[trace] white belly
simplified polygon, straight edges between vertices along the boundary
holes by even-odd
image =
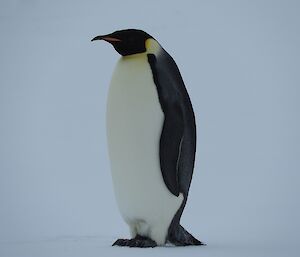
[[[127,57],[120,59],[115,69],[110,86],[107,107],[107,129],[109,152],[113,182],[117,201],[121,214],[130,227],[132,236],[138,234],[152,238],[159,244],[163,244],[166,236],[169,225],[174,215],[182,203],[183,198],[182,193],[178,198],[170,193],[164,183],[160,168],[159,157],[159,143],[164,116],[159,103],[157,91],[154,83],[150,66],[147,60],[147,56],[143,54]]]

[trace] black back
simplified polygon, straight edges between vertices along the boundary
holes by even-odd
[[[177,196],[181,192],[187,196],[192,176],[194,164],[196,147],[196,128],[194,114],[190,99],[181,76],[178,68],[174,60],[164,49],[159,56],[148,54],[148,58],[153,74],[154,81],[157,87],[160,103],[165,117],[160,142],[160,163],[164,181],[170,192]]]

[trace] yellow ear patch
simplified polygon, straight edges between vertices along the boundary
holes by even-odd
[[[147,54],[149,53],[153,54],[157,54],[160,51],[161,47],[158,42],[155,39],[151,38],[150,38],[145,41],[145,45]]]

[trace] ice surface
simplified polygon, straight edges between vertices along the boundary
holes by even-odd
[[[189,256],[214,257],[218,256],[223,257],[239,257],[241,256],[246,257],[251,256],[260,257],[270,256],[274,257],[281,256],[285,256],[294,257],[299,256],[299,252],[296,246],[276,245],[270,245],[261,243],[255,244],[241,244],[237,242],[234,243],[225,241],[222,243],[215,242],[207,246],[177,247],[171,246],[151,248],[141,249],[139,248],[113,247],[109,245],[114,241],[114,237],[66,237],[64,238],[60,238],[36,241],[34,242],[24,242],[0,244],[0,256],[11,257],[53,257],[57,256],[72,257],[82,257],[117,256],[130,256],[134,257],[145,256],[183,256],[181,257]]]
[[[124,254],[133,255],[158,253],[162,255],[233,256],[300,256],[296,246],[300,238],[300,208],[299,204],[300,186],[300,124],[299,120],[300,64],[299,1],[144,1],[94,1],[0,0],[0,257],[19,256],[99,256]],[[194,106],[198,128],[198,146],[195,171],[188,203],[181,222],[195,236],[209,245],[203,248],[117,249],[108,246],[118,237],[128,237],[128,230],[118,212],[113,193],[106,147],[105,118],[105,101],[110,77],[118,56],[111,46],[102,42],[89,42],[95,36],[122,28],[141,28],[152,34],[175,59],[181,71]],[[92,238],[85,235],[97,235]]]

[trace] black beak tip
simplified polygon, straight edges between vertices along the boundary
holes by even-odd
[[[103,38],[103,36],[98,36],[94,37],[91,41],[91,42],[97,40],[102,40]]]

